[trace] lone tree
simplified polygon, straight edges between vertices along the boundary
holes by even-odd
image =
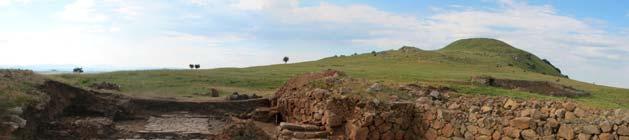
[[[285,56],[283,59],[283,60],[285,63],[285,64],[289,61],[289,57]]]
[[[191,64],[189,64],[190,69],[194,69],[195,65]]]
[[[195,64],[194,67],[195,69],[199,69],[200,68],[200,64]]]
[[[376,51],[372,51],[371,53],[373,56],[377,56],[377,55]]]
[[[84,72],[83,69],[83,68],[78,67],[73,69],[73,73],[78,73],[79,74]]]

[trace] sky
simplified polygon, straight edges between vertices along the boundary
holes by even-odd
[[[629,88],[629,6],[629,0],[532,0],[528,1],[516,0],[430,0],[398,0],[394,1],[356,0],[155,0],[0,0],[0,67],[47,68],[80,66],[90,69],[120,70],[154,68],[186,68],[190,63],[199,64],[204,68],[227,67],[242,67],[282,63],[283,56],[289,56],[292,62],[312,61],[329,56],[396,49],[406,45],[428,50],[438,49],[458,39],[480,37],[495,38],[549,60],[573,79],[618,87]]]

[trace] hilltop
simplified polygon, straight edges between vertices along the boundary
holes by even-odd
[[[542,59],[531,53],[516,48],[506,43],[496,39],[478,38],[471,39],[464,39],[456,41],[439,50],[439,52],[447,54],[466,58],[470,57],[478,62],[475,64],[484,63],[488,64],[495,63],[498,65],[504,65],[517,67],[526,70],[556,76],[564,76],[559,69],[552,65],[549,61]]]
[[[217,88],[222,97],[236,91],[243,93],[252,93],[269,96],[289,78],[302,73],[333,69],[344,71],[350,76],[374,81],[382,83],[414,83],[452,88],[460,93],[503,96],[523,98],[564,99],[563,97],[556,97],[536,94],[525,91],[475,85],[470,82],[473,77],[482,76],[490,76],[496,78],[529,81],[541,81],[560,85],[588,92],[592,96],[569,98],[591,106],[613,108],[629,108],[629,90],[617,88],[595,85],[569,79],[549,62],[530,53],[495,39],[475,38],[459,40],[452,43],[439,50],[424,50],[407,46],[394,50],[360,54],[348,56],[343,55],[325,58],[315,61],[287,64],[282,64],[241,68],[224,68],[201,70],[156,70],[124,71],[96,74],[70,74],[52,75],[53,79],[80,86],[85,87],[95,83],[110,82],[121,85],[121,93],[133,96],[191,99],[203,99],[210,98],[198,94],[208,92],[209,88]]]

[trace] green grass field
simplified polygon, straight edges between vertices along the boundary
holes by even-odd
[[[408,47],[397,50],[378,52],[376,56],[371,53],[366,53],[353,56],[329,57],[316,61],[241,68],[224,68],[200,70],[157,70],[123,71],[95,74],[72,74],[50,75],[51,78],[72,84],[82,86],[104,81],[116,83],[122,85],[122,93],[135,96],[193,98],[201,98],[194,94],[207,92],[210,87],[218,88],[222,94],[228,94],[234,91],[238,91],[242,93],[255,93],[269,96],[288,79],[293,76],[308,72],[315,72],[328,69],[334,69],[346,72],[349,76],[388,83],[418,83],[451,87],[464,94],[473,94],[516,97],[523,98],[564,99],[525,92],[488,87],[478,87],[470,84],[471,77],[483,75],[492,76],[498,78],[546,81],[554,82],[590,92],[593,96],[568,99],[574,100],[589,106],[607,108],[629,108],[629,89],[624,89],[595,85],[565,78],[553,66],[546,63],[536,56],[522,50],[517,49],[503,42],[491,39],[468,39],[457,41],[439,50],[429,51]]]

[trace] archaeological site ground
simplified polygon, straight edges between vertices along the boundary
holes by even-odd
[[[388,139],[393,140],[464,140],[504,140],[515,139],[538,140],[572,139],[587,140],[629,140],[629,89],[616,88],[573,80],[567,75],[562,74],[560,69],[547,60],[498,40],[482,38],[457,40],[440,50],[422,50],[408,45],[396,50],[327,57],[316,61],[241,68],[174,70],[169,69],[153,70],[122,71],[88,74],[39,74],[28,70],[6,69],[0,71],[0,140],[21,139],[61,140],[76,139],[195,139],[221,140],[229,139],[244,140],[313,140],[317,139],[348,140]]]

